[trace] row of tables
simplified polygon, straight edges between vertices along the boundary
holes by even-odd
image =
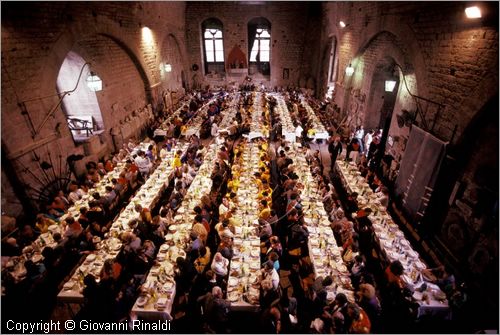
[[[77,221],[80,215],[80,208],[85,207],[89,208],[89,203],[94,200],[92,195],[96,192],[102,195],[106,193],[106,186],[112,186],[112,178],[118,179],[121,172],[125,171],[127,156],[115,165],[114,169],[103,176],[83,197],[67,209],[67,212],[58,219],[58,223],[48,227],[48,231],[40,234],[32,244],[24,248],[21,256],[17,257],[11,257],[6,267],[13,269],[10,272],[16,281],[22,280],[26,276],[26,271],[24,264],[28,259],[36,263],[43,261],[42,251],[47,247],[55,248],[58,243],[54,240],[53,235],[57,233],[64,237],[64,230],[66,226],[63,222],[69,217],[73,217]],[[148,142],[141,142],[133,149],[133,153],[139,150],[146,150],[150,143]]]
[[[436,285],[425,280],[422,271],[428,268],[425,263],[421,258],[420,255],[414,250],[404,234],[393,220],[385,207],[380,204],[380,199],[378,195],[372,191],[365,179],[361,174],[354,162],[348,162],[337,160],[335,166],[341,181],[344,186],[349,193],[355,192],[358,193],[358,203],[360,208],[364,208],[368,207],[372,209],[372,213],[368,216],[372,223],[375,236],[375,240],[388,261],[391,262],[398,260],[403,264],[405,271],[402,278],[406,285],[415,291],[413,296],[418,302],[420,307],[418,312],[419,316],[426,315],[442,315],[447,319],[450,312],[446,294]],[[427,288],[424,292],[420,292],[420,289],[425,282]]]
[[[343,261],[341,256],[342,252],[342,248],[338,246],[334,237],[327,214],[324,207],[318,185],[311,173],[310,168],[305,156],[305,149],[298,143],[290,142],[289,147],[288,155],[294,162],[294,171],[298,175],[300,183],[303,187],[300,195],[302,202],[304,219],[309,233],[308,246],[310,257],[313,267],[315,276],[331,276],[333,281],[332,285],[326,287],[328,300],[333,301],[337,293],[344,293],[350,301],[354,301],[354,293],[350,278],[350,273]],[[276,94],[277,104],[276,109],[284,126],[283,131],[294,129],[290,114],[282,96]]]
[[[186,257],[185,250],[189,242],[195,214],[193,208],[199,204],[199,200],[204,194],[208,194],[212,186],[211,174],[215,165],[217,159],[218,147],[216,143],[213,143],[208,146],[203,162],[188,189],[179,208],[174,217],[174,224],[169,226],[169,233],[165,237],[165,242],[160,247],[156,259],[155,265],[150,270],[143,285],[145,291],[137,299],[132,308],[132,312],[138,317],[147,320],[171,320],[173,303],[175,299],[176,287],[174,276],[175,269],[174,265],[178,257]],[[235,95],[223,120],[230,118],[235,115],[239,96]]]
[[[82,263],[73,273],[71,277],[63,286],[57,297],[59,302],[66,303],[72,303],[83,304],[83,279],[86,274],[91,274],[98,279],[106,260],[115,260],[123,246],[119,237],[121,233],[134,231],[129,225],[129,223],[139,218],[140,214],[135,211],[135,205],[140,204],[143,208],[150,209],[154,207],[173,177],[173,169],[172,162],[175,154],[179,149],[184,153],[187,149],[190,143],[182,143],[178,142],[167,155],[137,192],[125,208],[114,221],[111,226],[109,232],[105,235],[105,239],[98,244],[98,250],[94,253],[87,255]],[[199,119],[203,119],[203,113],[208,107],[208,103],[201,108],[196,117],[190,120],[190,126],[198,128],[201,123]],[[172,115],[169,120],[176,116]],[[143,149],[142,146],[136,149]],[[181,107],[176,112],[180,111]]]
[[[236,208],[233,218],[236,225],[233,246],[234,255],[230,263],[230,267],[227,290],[227,297],[231,304],[231,309],[241,311],[257,311],[259,307],[261,266],[260,259],[259,214],[259,188],[253,177],[254,173],[259,172],[259,162],[261,154],[265,153],[264,149],[259,149],[259,142],[240,142],[241,157],[239,162],[233,162],[238,165],[234,174],[239,175],[238,179],[232,181],[240,183],[236,194],[236,200],[231,203],[230,207]],[[262,93],[255,93],[252,113],[251,132],[265,134],[269,132],[261,120],[264,104]]]

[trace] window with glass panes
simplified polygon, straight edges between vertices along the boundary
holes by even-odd
[[[224,62],[223,40],[222,33],[221,29],[205,29],[204,33],[205,53],[206,58],[206,62],[211,63],[220,62]]]
[[[271,37],[267,29],[257,29],[256,32],[255,40],[252,47],[250,57],[250,62],[270,62],[270,39]]]

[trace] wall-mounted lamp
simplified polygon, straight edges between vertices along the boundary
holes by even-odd
[[[172,71],[172,67],[171,64],[165,64],[165,70],[166,72],[170,72]]]
[[[396,80],[389,79],[391,80],[385,80],[385,92],[393,92],[394,89],[396,85]]]
[[[339,26],[342,28],[344,28],[348,25],[343,21],[339,21]]]
[[[482,17],[480,8],[476,6],[470,6],[472,7],[468,7],[465,9],[465,13],[467,17],[467,18],[472,19],[476,18],[480,18]]]
[[[346,67],[345,72],[346,75],[350,77],[351,76],[352,76],[354,72],[354,68],[351,65],[350,63],[348,67]]]
[[[97,92],[102,90],[102,81],[99,76],[97,76],[92,70],[86,80],[87,85],[91,91]]]

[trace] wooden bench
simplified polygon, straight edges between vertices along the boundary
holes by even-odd
[[[72,116],[67,118],[69,129],[72,131],[86,131],[86,135],[87,137],[91,134],[93,134],[93,123],[92,116],[85,116],[81,115],[83,116],[74,117]]]

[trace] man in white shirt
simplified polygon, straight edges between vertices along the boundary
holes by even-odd
[[[301,125],[300,124],[296,127],[295,132],[296,137],[301,137],[302,135],[303,129]]]
[[[368,153],[368,150],[373,139],[373,130],[368,131],[364,137],[364,142],[365,154],[367,157]]]
[[[363,153],[364,151],[363,141],[364,135],[364,131],[363,126],[358,126],[355,132],[354,137],[358,139],[358,143],[360,144],[360,152]]]
[[[77,201],[81,199],[85,193],[81,188],[80,189],[76,183],[71,183],[69,187],[70,192],[68,196],[68,200],[73,204]]]
[[[148,175],[149,175],[152,164],[148,158],[142,150],[140,150],[137,157],[135,158],[135,162],[139,170],[145,179]]]

